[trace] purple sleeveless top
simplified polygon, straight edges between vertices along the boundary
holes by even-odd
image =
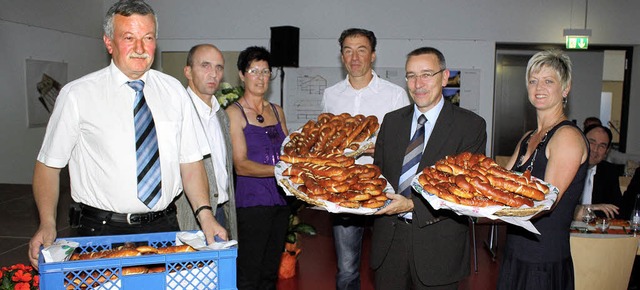
[[[274,125],[263,127],[253,125],[249,123],[241,105],[237,101],[235,103],[240,109],[247,123],[246,127],[243,130],[245,136],[247,151],[247,158],[252,161],[263,164],[274,165],[279,161],[280,151],[281,145],[286,136],[283,131],[275,105],[271,104],[272,109],[276,117],[278,123]],[[236,179],[235,193],[236,205],[237,208],[260,206],[286,205],[282,189],[278,186],[274,177],[260,177],[240,176],[238,175]]]

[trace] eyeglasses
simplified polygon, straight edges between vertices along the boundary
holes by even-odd
[[[608,144],[604,143],[598,143],[598,141],[593,139],[588,139],[590,146],[596,146],[594,147],[598,150],[607,150],[608,148]]]
[[[257,68],[253,68],[246,71],[248,74],[254,77],[258,77],[267,76],[267,77],[271,75],[271,71],[268,69],[263,69],[261,70]]]
[[[405,76],[405,79],[407,82],[412,81],[419,79],[423,81],[431,80],[433,77],[440,73],[444,71],[446,69],[442,69],[436,72],[425,72],[418,75],[414,74],[409,74]]]

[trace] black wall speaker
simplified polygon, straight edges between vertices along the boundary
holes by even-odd
[[[270,51],[272,59],[271,64],[274,67],[298,67],[299,51],[299,28],[291,26],[281,26],[277,27],[271,27]]]

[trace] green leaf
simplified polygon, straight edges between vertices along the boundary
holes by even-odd
[[[304,234],[312,235],[316,235],[317,234],[316,230],[312,225],[304,223],[299,223],[293,228],[293,232]]]
[[[296,243],[297,238],[295,233],[288,233],[286,237],[286,242],[289,243]]]

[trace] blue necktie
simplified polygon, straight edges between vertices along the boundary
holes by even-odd
[[[398,192],[406,197],[410,197],[411,191],[411,183],[415,175],[422,156],[423,147],[425,130],[424,129],[424,124],[428,121],[424,115],[420,115],[417,121],[417,128],[405,152],[405,156],[403,160],[402,172],[399,181]]]
[[[152,208],[159,200],[161,193],[161,177],[159,153],[157,138],[152,114],[146,102],[143,91],[144,85],[144,81],[138,80],[126,82],[128,85],[135,90],[136,94],[134,102],[134,119],[136,147],[138,193],[138,197],[147,207]]]

